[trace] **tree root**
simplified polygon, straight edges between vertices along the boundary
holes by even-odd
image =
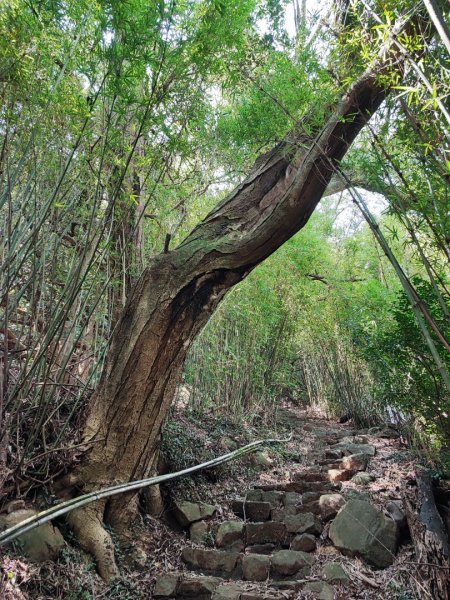
[[[143,489],[140,495],[142,509],[146,514],[156,518],[158,518],[162,516],[165,510],[164,501],[162,497],[159,485],[155,485]]]
[[[105,513],[107,521],[111,526],[118,538],[120,544],[125,551],[124,556],[126,563],[133,568],[143,568],[147,561],[147,554],[139,543],[140,539],[139,531],[142,531],[143,521],[139,509],[139,495],[135,492],[131,492],[113,498],[108,502]]]
[[[83,549],[92,554],[96,562],[100,576],[107,582],[120,575],[119,569],[116,564],[114,552],[114,545],[111,537],[105,529],[103,525],[103,516],[106,502],[100,501],[78,509],[73,510],[67,517],[69,524],[72,528],[77,539]]]

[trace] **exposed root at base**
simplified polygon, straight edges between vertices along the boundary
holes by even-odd
[[[68,523],[72,528],[77,539],[83,549],[92,554],[96,562],[99,574],[107,582],[121,574],[116,564],[114,552],[114,545],[111,537],[103,526],[104,502],[99,502],[85,507],[73,510],[68,516]]]
[[[143,521],[139,509],[139,498],[136,492],[122,494],[110,499],[107,505],[105,514],[106,520],[113,529],[122,548],[126,548],[126,563],[132,568],[143,568],[147,560],[147,555],[143,548],[139,545],[139,531],[143,525]]]
[[[153,517],[158,518],[162,516],[165,510],[164,501],[162,497],[159,485],[155,485],[146,488],[142,490],[140,495],[141,505],[145,513]]]

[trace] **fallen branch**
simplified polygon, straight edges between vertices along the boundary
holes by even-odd
[[[442,519],[436,507],[433,491],[432,480],[425,472],[418,471],[416,475],[417,485],[417,499],[411,500],[407,498],[405,504],[409,528],[414,546],[417,559],[416,567],[430,588],[432,596],[435,600],[450,600],[450,551],[448,539]]]
[[[353,567],[352,569],[348,569],[351,573],[351,574],[355,576],[368,585],[374,588],[378,589],[382,586],[373,579],[368,577]]]
[[[241,457],[254,451],[262,445],[281,443],[285,443],[291,440],[292,435],[286,439],[272,439],[256,441],[231,452],[196,466],[187,468],[177,472],[126,483],[118,484],[99,491],[92,492],[58,504],[31,517],[0,533],[0,546],[10,542],[25,533],[53,519],[68,513],[73,510],[101,499],[109,497],[158,484],[203,470],[207,468],[213,468]]]

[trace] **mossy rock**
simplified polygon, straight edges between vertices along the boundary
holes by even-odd
[[[351,556],[359,556],[375,567],[383,568],[391,565],[394,559],[398,540],[398,529],[396,523],[367,502],[354,499],[347,502],[333,521],[329,532],[329,536],[335,546],[345,554]]]
[[[24,555],[37,562],[43,562],[56,559],[65,544],[64,540],[58,528],[47,522],[40,526],[19,536],[13,543],[16,548]],[[21,509],[12,512],[6,515],[0,515],[0,530],[5,530],[25,520],[38,514],[37,511],[30,509]]]

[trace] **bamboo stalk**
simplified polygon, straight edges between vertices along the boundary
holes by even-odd
[[[290,441],[291,437],[284,439],[271,439],[255,441],[238,449],[196,466],[187,468],[177,472],[120,484],[106,488],[102,490],[89,493],[61,503],[55,506],[43,511],[0,533],[0,546],[5,544],[51,520],[66,514],[75,509],[101,499],[136,490],[158,484],[200,471],[207,468],[212,468],[239,458],[254,451],[262,445],[286,443]]]
[[[450,392],[450,376],[432,338],[427,326],[427,321],[430,323],[428,316],[428,312],[425,308],[420,298],[397,260],[380,229],[378,224],[373,216],[370,212],[364,200],[356,190],[352,186],[345,174],[340,171],[342,176],[346,179],[349,185],[349,190],[353,201],[360,210],[374,235],[394,268],[398,276],[404,290],[409,300],[417,322],[427,344],[446,387]],[[435,328],[432,329],[438,334]],[[432,321],[431,326],[434,321],[431,317]],[[437,337],[442,341],[441,337]]]
[[[400,51],[423,84],[432,98],[434,94],[434,89],[432,84],[426,75],[421,66],[405,47],[393,36],[393,43]],[[450,126],[450,113],[447,108],[439,97],[433,99]],[[377,22],[382,25],[385,25],[383,21],[373,9],[369,5],[365,0],[361,0],[363,4],[368,11]],[[447,138],[450,138],[450,132],[443,126],[444,132]]]
[[[450,321],[450,313],[446,303],[439,289],[432,271],[431,265],[415,232],[414,227],[407,213],[406,208],[400,193],[394,184],[390,175],[385,166],[384,168],[385,174],[389,181],[390,186],[396,198],[398,206],[397,207],[394,201],[393,205],[400,219],[402,220],[413,242],[416,246],[423,264],[426,270],[431,284],[447,321]],[[375,148],[380,164],[383,166],[378,150],[377,146],[379,147],[384,156],[394,168],[401,177],[399,169],[395,165],[393,158],[382,143],[375,131],[369,124],[368,128],[375,143]],[[402,177],[405,184],[406,180]]]
[[[439,6],[435,0],[422,0],[438,33],[448,52],[450,53],[450,30],[439,7]]]

